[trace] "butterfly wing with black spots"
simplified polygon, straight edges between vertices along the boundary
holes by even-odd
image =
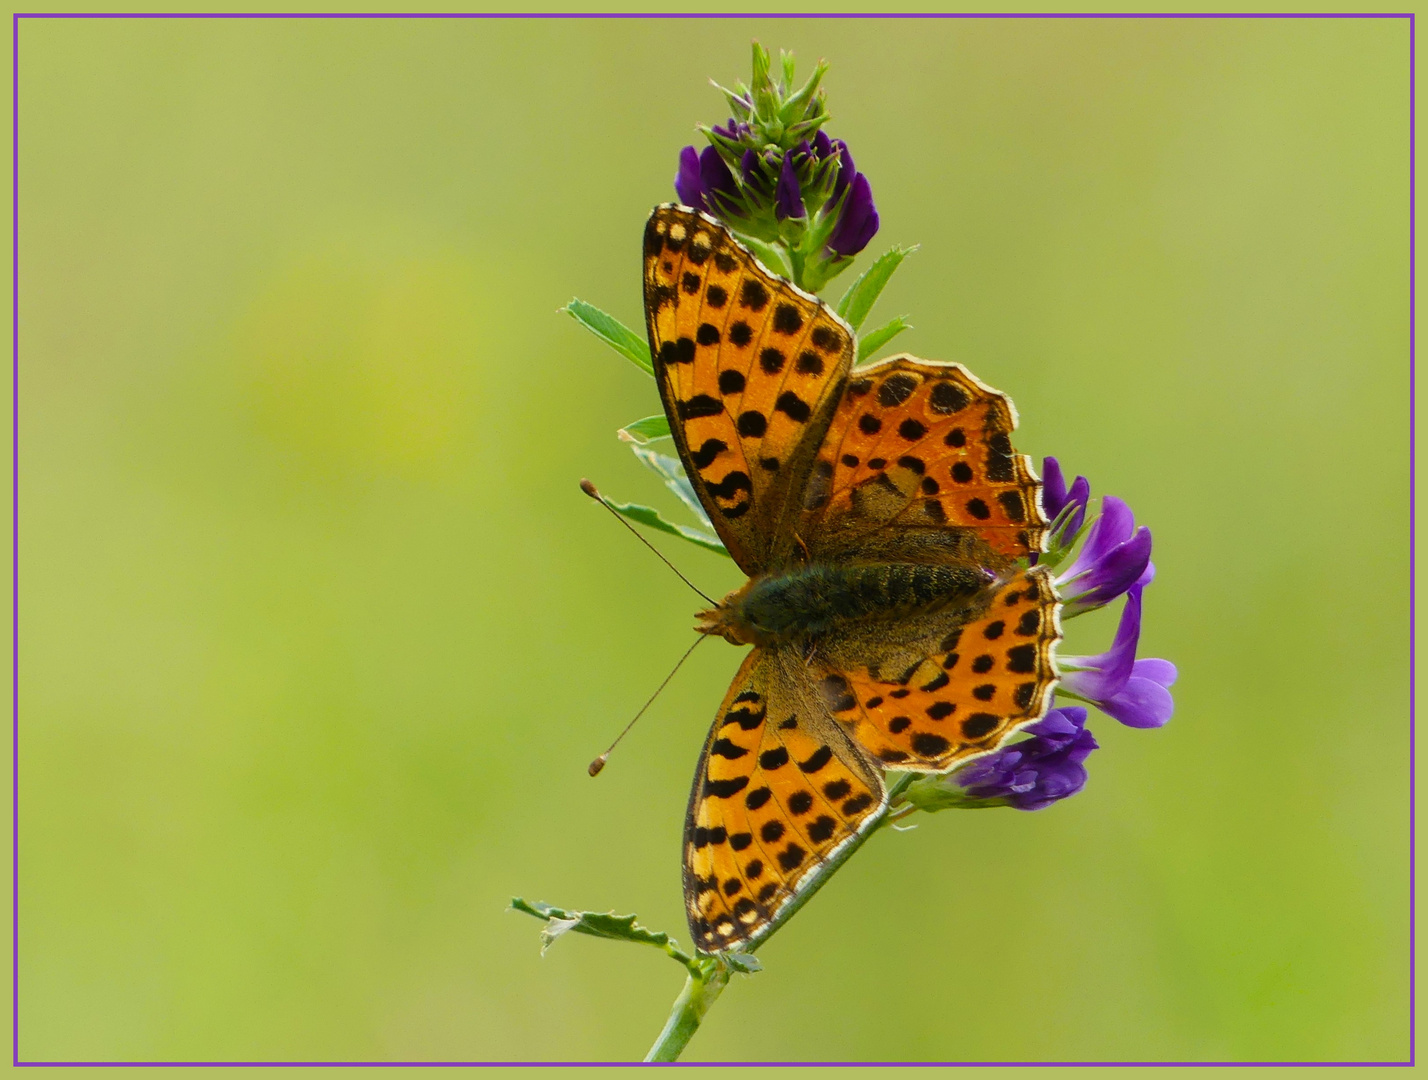
[[[780,563],[797,544],[787,522],[806,483],[810,463],[842,394],[854,352],[853,332],[830,308],[786,280],[768,273],[725,227],[701,212],[668,203],[655,209],[646,226],[644,246],[644,294],[648,334],[656,376],[675,442],[687,473],[718,534],[740,567],[751,574]]]
[[[887,769],[942,773],[1000,746],[1013,732],[1044,715],[1058,678],[1051,651],[1060,637],[1057,600],[1048,570],[1036,566],[995,583],[971,611],[931,613],[909,619],[895,631],[858,625],[831,635],[821,643],[817,660],[830,671],[822,685],[831,713],[861,748]]]
[[[684,862],[685,899],[691,928],[700,951],[711,952],[754,945],[780,911],[840,848],[871,825],[887,800],[881,775],[831,717],[806,661],[790,649],[755,649],[746,657],[719,710],[697,767],[686,818]]]
[[[1041,505],[1041,486],[1025,456],[1014,453],[1009,439],[1017,420],[1010,399],[981,383],[958,363],[938,364],[901,354],[853,373],[814,462],[798,529],[815,558],[866,557],[869,548],[888,547],[895,535],[935,535],[953,559],[1001,567],[1043,549],[1048,524]]]

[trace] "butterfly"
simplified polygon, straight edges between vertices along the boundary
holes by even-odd
[[[709,953],[755,946],[837,853],[878,822],[888,801],[884,769],[940,774],[994,750],[1019,729],[1046,714],[1055,684],[1060,602],[1047,569],[1033,565],[1048,533],[1038,477],[1009,441],[1017,420],[1011,401],[956,364],[931,362],[903,354],[855,368],[856,337],[848,324],[820,300],[766,269],[719,221],[687,207],[667,203],[654,209],[644,233],[643,280],[647,327],[657,381],[675,445],[695,491],[730,555],[750,580],[698,617],[697,631],[751,646],[718,710],[695,773],[684,829],[683,876],[687,915],[697,949]]]

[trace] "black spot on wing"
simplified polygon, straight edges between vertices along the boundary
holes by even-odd
[[[918,385],[917,379],[907,373],[899,372],[887,378],[879,389],[877,398],[882,406],[890,408],[900,405],[909,398]]]
[[[815,353],[805,349],[799,354],[794,369],[801,374],[820,375],[824,370],[824,361]]]
[[[789,757],[786,748],[780,746],[762,752],[759,757],[759,764],[765,771],[774,771],[788,763]]]
[[[719,498],[727,500],[733,498],[739,491],[752,492],[752,484],[748,474],[740,470],[736,470],[726,475],[723,480],[716,484],[705,482],[709,493]]]
[[[747,438],[757,438],[763,435],[767,427],[766,417],[760,412],[756,410],[748,410],[739,415],[736,426],[740,435]]]
[[[921,756],[928,758],[935,758],[945,753],[950,747],[949,741],[940,735],[928,732],[918,732],[913,735],[911,742],[914,750]]]
[[[759,282],[755,280],[746,280],[742,285],[740,297],[740,302],[743,307],[756,312],[760,311],[767,305],[769,298],[766,288]]]
[[[988,440],[989,449],[987,460],[987,474],[990,479],[997,482],[1006,482],[1014,479],[1014,464],[1009,436],[1004,433],[995,433]]]
[[[677,402],[677,412],[680,419],[688,419],[720,415],[724,410],[723,405],[716,399],[708,395],[700,394],[686,401]]]
[[[780,303],[776,308],[773,319],[773,327],[776,332],[786,335],[796,334],[803,326],[803,320],[798,310],[790,304]]]
[[[806,773],[813,773],[819,771],[831,760],[832,752],[830,747],[823,745],[806,760],[798,763],[800,770]]]
[[[703,786],[704,796],[718,798],[728,798],[742,790],[747,786],[749,780],[748,776],[739,776],[724,780],[719,780],[706,776]]]
[[[929,405],[932,410],[940,414],[949,415],[959,411],[967,406],[969,399],[964,391],[954,383],[947,381],[939,381],[933,387],[929,396]]]
[[[820,325],[815,327],[810,336],[811,343],[820,350],[829,354],[836,354],[842,351],[843,345],[843,337],[839,332],[828,326]]]
[[[720,372],[718,379],[718,384],[721,394],[727,395],[741,392],[745,389],[746,381],[744,374],[736,370],[729,369]]]
[[[712,438],[706,440],[697,451],[691,451],[691,460],[699,471],[706,468],[722,453],[728,449],[727,444],[718,439]]]
[[[995,729],[1000,724],[1000,718],[992,714],[980,712],[973,714],[962,721],[962,729],[965,736],[971,739],[979,739],[985,736]]]
[[[807,829],[808,838],[817,843],[823,843],[830,839],[834,832],[837,824],[833,817],[826,815],[821,815],[812,822]]]
[[[1011,673],[1035,673],[1037,659],[1035,646],[1031,644],[1022,644],[1009,649],[1007,653],[1007,668]]]
[[[792,391],[785,390],[778,398],[775,405],[776,410],[783,412],[799,423],[804,423],[809,419],[811,412],[810,406],[803,401]]]
[[[860,813],[875,802],[874,797],[866,792],[846,800],[840,808],[845,817],[850,817]]]

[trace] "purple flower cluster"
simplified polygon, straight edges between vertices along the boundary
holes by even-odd
[[[832,220],[824,244],[833,257],[848,258],[862,251],[878,231],[880,221],[867,176],[857,171],[851,153],[843,139],[832,139],[821,129],[789,150],[744,148],[738,162],[738,178],[719,147],[747,143],[751,136],[751,125],[730,118],[727,125],[711,129],[721,139],[701,152],[691,145],[681,149],[675,183],[676,195],[685,204],[736,224],[752,222],[771,211],[774,222],[802,221],[819,212]]]
[[[1136,526],[1133,513],[1122,500],[1108,495],[1102,498],[1101,514],[1091,526],[1073,563],[1055,578],[1065,602],[1064,616],[1069,618],[1104,605],[1125,594],[1126,601],[1113,643],[1108,651],[1092,656],[1062,656],[1062,690],[1088,702],[1129,727],[1146,728],[1163,726],[1173,714],[1173,701],[1168,689],[1178,676],[1173,663],[1159,659],[1136,660],[1141,627],[1144,588],[1154,579],[1155,568],[1150,559],[1152,542],[1149,528]],[[1091,489],[1086,477],[1078,476],[1068,490],[1056,458],[1044,459],[1043,505],[1053,520],[1061,519],[1053,538],[1053,546],[1070,541],[1082,526]]]
[[[987,805],[1005,805],[1024,810],[1037,810],[1076,793],[1084,787],[1087,777],[1084,761],[1099,746],[1090,731],[1085,728],[1087,710],[1077,705],[1052,709],[1045,717],[1024,729],[1032,737],[975,760],[954,772],[950,779],[960,787],[968,798],[982,801]]]
[[[681,150],[675,184],[676,193],[681,202],[693,208],[721,217],[734,213],[739,205],[740,191],[732,173],[714,146],[706,147],[702,153],[690,144]]]
[[[1109,651],[1092,656],[1059,658],[1061,666],[1066,669],[1060,684],[1061,689],[1093,703],[1098,709],[1129,727],[1150,728],[1163,726],[1173,715],[1173,700],[1168,688],[1175,682],[1178,673],[1172,662],[1157,658],[1137,659],[1135,655],[1139,641],[1142,611],[1142,585],[1137,584],[1129,590],[1115,637]]]

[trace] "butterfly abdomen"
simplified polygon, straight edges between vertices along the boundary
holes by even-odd
[[[753,631],[749,638],[767,643],[817,637],[847,623],[903,616],[912,611],[936,609],[975,597],[993,578],[989,573],[978,568],[902,563],[875,563],[836,567],[813,565],[788,573],[757,578],[736,602],[732,617]]]

